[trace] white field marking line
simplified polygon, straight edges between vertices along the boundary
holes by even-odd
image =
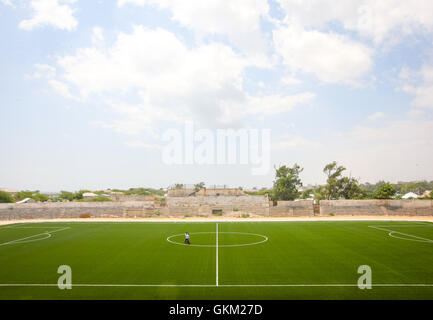
[[[417,236],[401,232],[392,230],[378,226],[370,226],[368,227],[383,231],[390,232],[387,234],[391,237],[393,237],[399,239],[411,241],[424,242],[433,243],[433,240]],[[417,238],[415,239],[410,239],[398,237],[392,234],[399,234],[414,238]],[[398,226],[394,226],[392,227],[396,227]]]
[[[251,233],[231,232],[218,232],[218,234],[236,234],[251,235],[261,237],[265,240],[263,240],[258,242],[242,244],[226,245],[217,245],[220,247],[238,247],[254,245],[263,243],[267,241],[268,241],[268,237],[260,234]],[[194,247],[216,247],[216,245],[208,245],[186,244],[178,242],[172,241],[171,239],[175,237],[182,236],[184,235],[182,234],[177,234],[169,236],[166,240],[173,244]],[[189,233],[192,234],[213,234],[216,232],[195,232],[193,233]]]
[[[204,223],[213,223],[217,222],[224,223],[272,223],[279,222],[277,223],[310,222],[339,222],[343,221],[350,222],[375,222],[379,221],[390,222],[405,222],[424,223],[427,225],[433,225],[433,221],[425,219],[414,220],[405,219],[383,218],[377,219],[373,218],[369,219],[367,218],[351,219],[322,217],[320,218],[296,218],[296,220],[280,219],[276,218],[270,220],[266,219],[262,220],[212,220],[185,220],[165,221],[162,217],[160,221],[151,220],[149,221],[143,220],[115,220],[117,219],[109,220],[93,220],[89,221],[84,219],[83,220],[73,219],[43,219],[36,221],[24,222],[28,224],[51,223],[56,223],[64,225],[76,225],[81,223],[92,224],[96,223],[117,224],[138,224],[142,223],[147,224],[184,224],[195,223],[199,224]],[[0,230],[10,225],[16,225],[17,221],[13,223],[0,225]]]
[[[41,235],[48,235],[48,237],[40,239],[32,240],[34,241],[38,241],[46,239],[51,237],[51,233],[62,231],[68,229],[70,229],[70,227],[63,227],[65,228],[60,228],[56,230],[50,231],[45,232],[30,236],[18,239],[17,239],[3,243],[0,243],[0,246],[9,245],[7,244],[21,243],[32,242],[30,241],[24,241]]]
[[[216,223],[216,286],[218,286],[218,281],[219,283],[218,278],[218,223]]]
[[[40,235],[45,235],[45,237],[41,238],[32,239],[28,240],[24,240],[17,242],[13,242],[16,243],[20,244],[25,243],[34,242],[44,240],[50,238],[51,238],[52,235],[49,233],[45,233],[41,234],[37,234]],[[0,246],[2,245],[4,244],[0,244]]]
[[[207,285],[205,284],[201,285],[185,284],[70,284],[74,287],[358,287],[358,284],[232,284],[234,285],[227,284],[223,284],[219,285],[211,284]],[[373,287],[433,287],[433,284],[372,284]],[[57,287],[59,284],[0,284],[0,287]]]
[[[415,222],[417,223],[406,225],[401,224],[387,225],[383,225],[369,226],[372,227],[385,227],[383,228],[390,227],[427,227],[433,227],[433,224],[419,222]]]

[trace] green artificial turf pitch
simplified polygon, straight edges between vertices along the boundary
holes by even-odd
[[[433,224],[425,222],[383,221],[297,221],[293,222],[213,222],[201,223],[185,222],[177,223],[155,222],[64,222],[17,224],[0,227],[0,299],[433,299]],[[61,264],[72,267],[72,290],[61,290],[56,286],[60,275],[56,272]],[[373,289],[359,289],[357,283],[360,276],[357,271],[360,265],[369,265],[372,270]],[[191,233],[191,246],[183,245],[183,232]]]

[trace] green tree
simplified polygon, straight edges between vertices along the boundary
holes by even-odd
[[[383,184],[379,186],[379,187],[374,193],[374,198],[379,199],[391,199],[395,195],[397,191],[396,190],[390,183],[383,183]]]
[[[79,200],[83,199],[83,194],[85,193],[89,193],[92,191],[88,190],[80,190],[74,193],[73,194],[73,200]]]
[[[324,198],[329,200],[342,198],[347,199],[362,199],[367,197],[367,190],[364,190],[359,184],[358,180],[352,177],[346,177],[341,174],[347,169],[343,166],[339,166],[336,161],[326,165],[323,171],[327,176],[327,183],[321,191],[321,194]]]
[[[205,187],[205,183],[204,182],[200,182],[200,183],[194,185],[194,190],[197,191],[198,191],[204,188]]]
[[[61,191],[61,192],[58,198],[65,200],[72,201],[74,198],[74,194],[71,192],[65,191]]]
[[[362,199],[367,197],[367,193],[366,190],[362,189],[359,184],[357,179],[350,177],[343,177],[340,179],[339,188],[339,192],[338,192],[340,197],[344,197],[346,199]]]
[[[319,186],[315,188],[313,194],[314,192],[314,199],[318,201],[325,199],[326,199],[326,186]]]
[[[31,191],[27,190],[25,191],[21,191],[15,194],[15,199],[18,201],[28,198],[33,198],[33,196],[39,191]]]
[[[31,198],[35,200],[36,201],[47,202],[45,201],[49,200],[49,197],[48,196],[44,194],[43,194],[38,193],[34,194]]]
[[[333,199],[337,199],[340,197],[340,193],[342,185],[342,172],[346,170],[346,168],[342,166],[338,166],[337,162],[333,161],[332,163],[328,164],[324,167],[323,171],[327,176],[327,183],[325,187],[325,195],[324,193],[325,198],[329,200]]]
[[[13,203],[14,201],[14,199],[10,193],[4,191],[0,191],[0,203]]]
[[[313,193],[313,189],[307,189],[303,191],[302,192],[300,195],[301,200],[302,199],[306,199],[310,198],[310,197]]]
[[[15,199],[18,201],[23,200],[27,198],[30,198],[36,201],[46,202],[49,198],[47,195],[43,194],[41,194],[38,190],[34,191],[31,191],[27,190],[25,191],[21,191],[15,194]]]
[[[276,173],[275,172],[276,180],[274,181],[273,190],[273,196],[274,200],[295,200],[299,194],[298,188],[302,186],[302,183],[298,175],[304,170],[299,165],[295,164],[293,167],[281,166],[277,169],[275,167]]]

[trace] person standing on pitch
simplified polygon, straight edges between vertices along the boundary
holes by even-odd
[[[186,232],[185,235],[185,239],[184,243],[189,245],[190,243],[190,236],[188,232]]]

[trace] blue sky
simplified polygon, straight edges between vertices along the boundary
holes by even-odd
[[[0,51],[0,132],[4,138],[0,160],[0,187],[49,191],[144,186],[165,187],[176,182],[218,184],[249,187],[273,185],[273,165],[299,163],[304,169],[302,176],[304,184],[325,182],[322,170],[326,163],[335,160],[348,168],[347,172],[365,182],[433,179],[433,116],[433,5],[432,1],[373,0],[348,0],[343,3],[329,0],[248,0],[218,1],[176,0],[0,0],[0,33],[3,45]],[[197,129],[271,129],[270,168],[266,174],[253,175],[250,164],[184,164],[168,165],[162,160],[163,134],[171,129],[184,130],[186,121],[192,121]]]

